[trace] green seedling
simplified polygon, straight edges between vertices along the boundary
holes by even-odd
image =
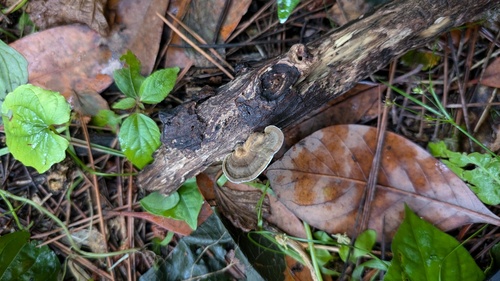
[[[140,201],[141,206],[148,212],[156,215],[184,221],[195,231],[197,227],[198,216],[201,210],[204,200],[198,189],[195,178],[191,178],[186,181],[177,191],[168,196],[166,196],[160,193],[156,192],[151,193]]]
[[[126,117],[121,126],[118,136],[122,150],[127,158],[138,168],[142,168],[153,160],[152,154],[160,145],[160,131],[157,125],[151,118],[144,114],[145,110],[145,104],[155,104],[161,102],[170,92],[174,86],[179,68],[168,68],[157,71],[147,77],[143,77],[140,73],[141,65],[135,55],[129,51],[120,58],[125,62],[127,66],[114,72],[114,77],[116,85],[126,97],[114,104],[112,109],[134,111]],[[116,124],[116,118],[108,112],[99,114],[103,123],[111,122]]]

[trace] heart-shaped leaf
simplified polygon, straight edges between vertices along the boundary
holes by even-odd
[[[25,165],[34,167],[40,173],[47,171],[53,164],[62,161],[66,156],[65,151],[70,143],[67,140],[56,133],[55,125],[64,125],[70,120],[70,106],[66,101],[59,93],[43,89],[29,84],[18,86],[13,92],[8,94],[2,106],[2,116],[5,128],[7,146],[14,157]]]
[[[125,155],[133,164],[142,169],[147,164],[153,160],[152,154],[160,145],[160,131],[154,120],[143,114],[139,113],[134,113],[125,119],[118,135],[119,136],[119,140]]]
[[[340,125],[326,128],[316,132],[293,146],[283,157],[268,168],[267,175],[279,200],[300,218],[314,226],[331,233],[348,233],[353,235],[356,222],[358,207],[364,193],[376,147],[376,128],[358,125]],[[379,237],[392,237],[403,216],[405,203],[419,215],[445,231],[465,224],[483,222],[500,225],[500,220],[483,205],[465,183],[444,165],[419,146],[393,133],[386,133],[376,190],[371,209],[368,227],[377,231]]]

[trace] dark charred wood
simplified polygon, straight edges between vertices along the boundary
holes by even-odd
[[[355,83],[388,64],[392,59],[416,47],[430,42],[444,32],[470,21],[478,20],[485,11],[499,8],[500,1],[476,0],[471,1],[463,0],[434,1],[418,0],[406,0],[393,2],[381,7],[376,11],[344,26],[323,39],[307,46],[299,44],[292,47],[288,53],[269,61],[260,68],[244,72],[229,83],[215,90],[216,95],[209,98],[184,104],[163,116],[164,130],[162,140],[163,144],[156,153],[154,163],[145,168],[138,176],[139,186],[148,190],[159,190],[167,195],[176,189],[187,178],[194,176],[211,164],[220,160],[233,149],[235,145],[242,142],[253,132],[272,124],[281,127],[287,126],[309,112],[350,89]]]

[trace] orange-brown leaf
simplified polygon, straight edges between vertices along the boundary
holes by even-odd
[[[193,231],[185,221],[177,220],[156,215],[146,212],[137,212],[123,211],[121,212],[109,211],[108,214],[112,215],[132,217],[134,218],[143,219],[152,223],[160,227],[176,233],[182,235],[190,235]],[[209,205],[205,202],[202,206],[202,208],[198,217],[198,226],[207,220],[213,212]]]
[[[500,57],[497,57],[486,69],[482,79],[480,84],[491,87],[500,88]]]
[[[119,60],[120,55],[129,49],[139,58],[142,64],[142,73],[146,75],[152,71],[159,45],[163,23],[156,15],[157,12],[161,14],[165,12],[168,1],[155,0],[143,1],[124,0],[120,2],[116,12],[117,16],[116,27],[108,38],[102,37],[97,33],[86,26],[80,25],[69,25],[57,27],[33,34],[13,42],[11,46],[22,54],[28,61],[29,82],[35,85],[61,93],[74,107],[77,111],[86,115],[91,115],[101,109],[107,109],[107,103],[99,94],[113,82],[112,75],[114,70],[121,67]]]
[[[301,219],[316,227],[331,233],[354,233],[358,208],[366,186],[376,145],[376,128],[358,125],[340,125],[326,128],[317,132],[302,140],[285,154],[281,160],[274,163],[268,168],[267,175],[275,192],[280,200]],[[377,187],[372,205],[368,227],[377,231],[379,240],[384,232],[384,236],[391,238],[402,220],[405,202],[422,217],[446,231],[470,223],[483,222],[500,225],[500,220],[482,204],[464,182],[460,179],[444,165],[419,146],[393,133],[387,133],[383,149]]]

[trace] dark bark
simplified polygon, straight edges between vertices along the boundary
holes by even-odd
[[[162,116],[162,120],[164,124],[162,145],[156,154],[154,163],[145,168],[138,176],[139,186],[148,190],[159,190],[167,194],[177,189],[184,180],[197,174],[213,163],[220,160],[233,149],[236,144],[244,141],[249,134],[271,124],[282,127],[292,123],[309,112],[350,89],[355,83],[388,64],[390,60],[416,47],[432,41],[440,34],[469,21],[480,19],[482,12],[500,7],[500,1],[474,0],[406,0],[393,2],[381,7],[375,12],[340,28],[322,40],[306,46],[298,44],[293,46],[288,53],[269,61],[262,67],[243,74],[215,91],[215,95],[187,103]]]

